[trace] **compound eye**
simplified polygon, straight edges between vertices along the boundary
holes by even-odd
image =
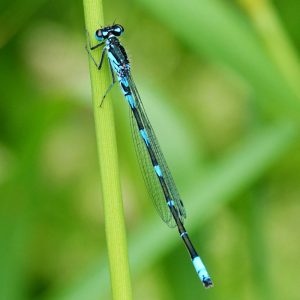
[[[124,28],[120,25],[114,25],[113,28],[114,34],[117,36],[119,36],[124,32]]]
[[[97,40],[101,42],[105,37],[104,38],[103,33],[101,29],[97,30],[95,33],[95,37]]]

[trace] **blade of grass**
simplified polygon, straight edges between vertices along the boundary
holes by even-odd
[[[250,0],[237,0],[240,4],[249,15],[257,32],[264,43],[271,57],[291,87],[300,99],[300,88],[299,84],[300,72],[300,65],[296,50],[294,48],[287,34],[284,29],[278,16],[271,2],[267,0]]]
[[[245,206],[241,215],[241,222],[244,222],[246,227],[248,240],[247,247],[248,245],[249,252],[251,259],[251,269],[253,281],[253,288],[257,299],[263,299],[265,300],[274,299],[273,291],[275,290],[272,284],[270,269],[270,258],[269,253],[271,252],[268,246],[268,236],[266,222],[266,218],[268,214],[268,209],[270,209],[268,201],[265,201],[269,198],[265,195],[267,191],[264,184],[260,184],[250,191],[248,196],[245,202]]]
[[[258,96],[261,103],[266,104],[266,109],[282,114],[284,110],[292,114],[296,112],[298,115],[300,107],[295,94],[291,90],[283,76],[274,65],[263,48],[252,28],[233,6],[225,2],[213,0],[191,0],[187,2],[179,2],[174,5],[174,1],[170,0],[163,1],[155,0],[151,1],[141,0],[135,0],[138,4],[151,13],[169,28],[175,34],[177,39],[180,40],[185,44],[195,53],[203,57],[204,56],[215,63],[221,63],[229,66],[239,74],[253,89]]]
[[[192,199],[186,204],[188,215],[188,227],[190,232],[197,229],[205,221],[211,217],[223,206],[231,199],[248,187],[256,180],[265,173],[272,164],[277,161],[294,142],[297,132],[297,128],[289,123],[284,122],[261,130],[253,135],[247,138],[245,142],[227,155],[218,163],[207,172],[205,176],[196,177],[189,190],[183,193],[185,199]],[[137,276],[177,245],[180,241],[170,229],[163,225],[158,217],[155,216],[146,223],[135,231],[130,238],[130,260],[134,272],[134,276]],[[107,281],[106,276],[107,272],[103,262],[106,258],[102,258],[101,269],[92,267],[89,276],[85,276],[67,289],[46,299],[68,299],[72,300],[77,299],[74,295],[79,294],[90,293],[85,299],[95,299],[100,292],[100,287],[95,279],[99,277],[99,282],[103,282]],[[101,294],[108,291],[108,287],[102,286]],[[147,259],[145,259],[145,253],[147,253]],[[99,262],[95,264],[99,266]]]
[[[110,269],[110,274],[113,299],[132,299],[132,294],[128,259],[126,233],[119,177],[117,148],[112,106],[112,101],[109,94],[100,109],[99,104],[108,86],[108,74],[107,65],[100,73],[90,59],[90,73],[92,88],[92,92],[98,153],[102,183],[102,192],[104,205],[105,225],[106,236]],[[83,0],[86,28],[89,33],[93,33],[104,24],[102,4],[101,0]],[[97,60],[101,51],[98,51],[98,53]],[[100,290],[97,299],[101,294]]]
[[[0,185],[0,197],[1,201],[0,216],[0,239],[1,243],[0,252],[0,299],[13,300],[23,299],[28,292],[28,287],[30,280],[29,271],[32,260],[29,258],[30,248],[35,237],[36,230],[41,224],[37,222],[40,208],[39,202],[44,200],[45,196],[39,171],[39,162],[41,149],[47,136],[46,132],[56,124],[58,119],[57,115],[65,109],[60,105],[48,102],[42,103],[35,100],[41,97],[37,92],[33,98],[33,91],[25,83],[25,78],[16,71],[14,73],[14,83],[17,83],[23,97],[31,100],[24,104],[25,108],[20,104],[19,108],[23,115],[18,120],[20,125],[24,131],[24,138],[18,139],[18,146],[9,145],[11,152],[19,154],[15,157],[15,162],[10,171],[10,175],[4,183]],[[14,120],[10,120],[8,123],[11,130],[10,133],[13,133],[18,125],[14,124]],[[18,115],[16,108],[13,114]],[[4,73],[9,77],[9,71]],[[10,92],[11,99],[15,99]]]
[[[2,207],[0,226],[0,239],[2,243],[0,250],[0,260],[1,264],[0,279],[0,299],[14,300],[22,299],[25,288],[24,286],[25,280],[26,252],[28,248],[28,238],[31,238],[30,222],[23,212],[18,212],[13,216],[7,217],[7,211]]]

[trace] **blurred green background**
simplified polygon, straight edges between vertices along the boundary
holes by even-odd
[[[171,230],[161,222],[153,207],[142,179],[131,139],[128,108],[118,88],[112,89],[114,104],[122,187],[129,242],[130,261],[135,299],[299,299],[300,244],[299,239],[300,187],[299,183],[300,155],[298,138],[300,107],[299,62],[297,56],[300,49],[300,2],[296,0],[257,1],[179,0],[104,1],[105,20],[108,25],[115,20],[126,28],[122,41],[128,51],[136,83],[185,203],[188,216],[186,226],[215,283],[215,289],[204,290],[175,229]],[[13,1],[2,0],[0,4],[0,220],[0,300],[32,299],[50,300],[61,299],[110,299],[109,275],[107,265],[103,214],[88,70],[88,59],[84,49],[85,39],[82,2],[78,1]]]

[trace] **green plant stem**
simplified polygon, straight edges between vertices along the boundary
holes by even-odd
[[[270,257],[269,255],[270,251],[268,243],[268,236],[266,231],[267,227],[266,222],[268,214],[267,190],[266,188],[267,182],[263,182],[263,183],[256,185],[249,193],[245,200],[244,214],[242,215],[246,226],[248,243],[247,247],[248,247],[251,263],[252,275],[254,286],[255,299],[268,300],[274,299],[272,281],[270,271]]]
[[[107,63],[104,66],[100,73],[90,59],[89,61],[91,82],[96,133],[102,185],[102,191],[104,206],[105,226],[108,254],[109,259],[112,294],[114,300],[128,300],[132,299],[132,295],[127,246],[126,234],[119,176],[117,148],[113,115],[112,100],[108,94],[100,109],[99,105],[106,90],[109,85],[109,75]],[[102,2],[101,0],[83,0],[86,28],[92,40],[96,29],[104,25]],[[101,50],[95,50],[93,55],[98,62],[100,58]]]
[[[260,36],[266,47],[271,57],[276,64],[283,75],[294,92],[300,101],[300,87],[299,83],[300,73],[300,62],[295,50],[277,15],[275,10],[269,0],[237,0],[251,18],[257,32]]]

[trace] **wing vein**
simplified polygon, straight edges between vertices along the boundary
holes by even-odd
[[[137,124],[133,113],[131,113],[131,125],[133,138],[137,155],[142,173],[149,193],[159,214],[163,221],[171,227],[176,226],[166,201],[161,185],[152,165],[152,163],[146,146],[139,132]],[[172,201],[173,200],[182,223],[186,217],[186,212],[173,178],[160,147],[153,129],[146,113],[138,92],[129,72],[127,78],[133,96],[141,119],[144,127],[146,130],[148,137],[156,158],[159,164]]]

